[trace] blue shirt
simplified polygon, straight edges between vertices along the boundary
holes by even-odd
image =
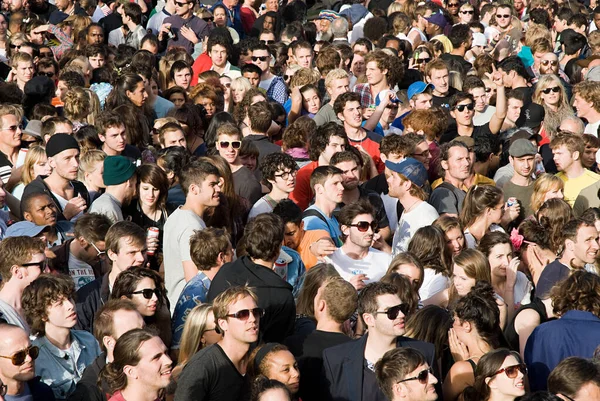
[[[224,6],[226,10],[227,26],[235,29],[241,38],[245,37],[244,36],[244,32],[242,23],[241,18],[241,3],[233,7],[233,10],[231,10],[221,1],[219,1],[214,4],[210,10],[212,12],[214,12],[214,8],[219,5]]]
[[[600,319],[590,312],[584,311],[572,310],[565,313],[560,319],[547,322],[540,325],[531,334],[527,342],[524,355],[526,363],[529,369],[529,379],[532,392],[542,390],[546,390],[548,377],[551,371],[564,359],[571,356],[586,358],[592,358],[594,352],[600,341]]]
[[[332,239],[338,248],[344,243],[341,239],[342,234],[341,232],[339,223],[335,217],[336,216],[327,217],[317,206],[313,205],[305,209],[307,210],[312,209],[316,210],[321,214],[325,221],[320,218],[316,216],[308,216],[303,218],[304,226],[304,230],[323,230],[328,231]]]
[[[171,348],[178,349],[180,344],[182,334],[186,319],[191,310],[196,306],[206,302],[208,291],[210,287],[211,281],[205,274],[199,271],[197,275],[192,278],[185,286],[176,304],[172,318],[172,329],[173,335]]]
[[[306,271],[305,266],[298,252],[288,247],[284,246],[283,245],[282,250],[293,259],[287,265],[287,275],[286,280],[289,284],[293,286],[293,291],[294,297],[296,297],[301,287],[303,281],[303,277]]]

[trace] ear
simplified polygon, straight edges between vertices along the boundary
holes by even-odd
[[[367,326],[374,326],[375,324],[375,319],[373,315],[369,313],[364,313],[363,312],[362,317],[364,321]]]
[[[107,251],[107,255],[112,262],[115,262],[117,257],[117,254],[111,250],[109,248]]]
[[[578,151],[576,151],[572,153],[572,156],[573,160],[578,160],[580,157],[580,152]]]
[[[450,110],[450,115],[454,118],[456,118],[456,114],[454,110]]]
[[[16,278],[21,279],[23,278],[23,274],[19,268],[19,266],[17,265],[12,265],[10,269],[11,275],[13,277],[18,277]]]
[[[348,236],[349,235],[350,227],[346,225],[340,225],[340,229],[342,233],[346,236]]]
[[[442,168],[442,169],[447,170],[448,170],[449,166],[447,161],[443,160],[442,161],[441,159],[440,164]]]
[[[111,336],[105,336],[102,338],[102,342],[105,348],[108,349],[114,349],[114,347],[116,343],[115,339]]]
[[[23,216],[27,221],[32,222],[33,220],[31,214],[28,212],[23,212]]]
[[[100,141],[104,143],[106,140],[106,139],[105,135],[101,134],[98,134],[98,139],[99,137]]]
[[[304,230],[304,221],[301,221],[299,228],[300,230]]]
[[[123,371],[128,378],[137,379],[138,379],[138,374],[137,367],[129,365],[125,365],[123,368]]]
[[[56,168],[56,164],[54,158],[52,157],[48,157],[47,160],[48,164],[54,169]]]
[[[338,113],[337,116],[340,121],[344,121],[344,118],[342,113]]]
[[[460,324],[462,325],[464,330],[468,333],[472,331],[473,328],[471,323],[467,321],[464,321]]]

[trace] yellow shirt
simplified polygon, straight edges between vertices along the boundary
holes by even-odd
[[[556,174],[564,183],[564,200],[569,203],[572,208],[576,199],[580,192],[585,188],[595,183],[600,180],[600,175],[597,174],[585,169],[583,174],[578,177],[569,179],[564,172],[560,172]]]
[[[483,175],[476,173],[475,178],[473,182],[473,185],[491,185],[495,186],[496,184],[493,179],[487,177]],[[431,186],[433,190],[443,182],[443,178],[440,178],[433,182]],[[463,184],[462,190],[467,191],[468,191],[469,188],[464,185]]]

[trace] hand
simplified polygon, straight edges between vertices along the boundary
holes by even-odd
[[[450,350],[454,360],[456,362],[465,360],[469,358],[469,354],[468,349],[464,343],[460,342],[453,328],[451,328],[448,333]]]
[[[81,212],[83,212],[87,207],[85,199],[80,196],[78,196],[71,199],[67,204],[64,209],[63,214],[67,220],[69,220]]]
[[[520,262],[519,258],[515,257],[509,263],[509,264],[506,269],[506,273],[507,287],[514,289],[515,284],[516,282],[518,266],[519,266]]]
[[[492,67],[492,73],[485,73],[486,77],[493,83],[496,88],[503,87],[503,80],[502,73],[501,73],[495,69],[497,68],[493,64]]]
[[[311,244],[310,249],[311,253],[320,259],[326,256],[330,255],[335,252],[337,248],[333,242],[330,238],[323,238]]]
[[[513,221],[517,218],[519,217],[521,207],[520,202],[514,202],[516,203],[512,206],[508,207],[508,203],[506,206],[506,209],[509,220],[509,221]]]
[[[180,30],[181,35],[187,39],[195,45],[196,44],[200,41],[197,36],[192,29],[185,26],[182,26]]]
[[[349,281],[355,288],[358,291],[365,287],[366,285],[363,280],[368,280],[368,277],[364,274],[358,274],[353,276],[352,276],[350,280]]]
[[[158,237],[147,237],[147,251],[153,254],[158,250],[159,241]]]
[[[43,25],[34,29],[32,32],[33,33],[37,34],[47,32],[50,26],[48,25]]]
[[[301,87],[300,86],[296,86],[291,89],[291,95],[292,103],[297,104],[302,104],[302,96],[300,91]]]
[[[163,40],[164,36],[169,34],[171,26],[171,24],[169,23],[164,23],[166,24],[162,24],[159,30],[158,34],[158,38],[159,40]]]

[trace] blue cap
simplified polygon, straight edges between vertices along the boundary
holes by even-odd
[[[49,226],[39,226],[32,222],[28,221],[21,221],[13,224],[7,229],[5,234],[5,238],[12,237],[25,236],[30,237],[34,237],[38,235]]]
[[[385,166],[389,169],[393,171],[401,174],[408,178],[412,182],[417,186],[422,187],[426,182],[428,178],[428,174],[427,170],[423,164],[417,160],[413,158],[405,158],[405,159],[397,163],[392,162],[388,160],[385,161]]]
[[[416,81],[410,85],[407,91],[407,95],[409,100],[413,98],[413,96],[423,93],[426,89],[430,87],[433,91],[435,85],[424,83],[426,82],[420,81]]]

